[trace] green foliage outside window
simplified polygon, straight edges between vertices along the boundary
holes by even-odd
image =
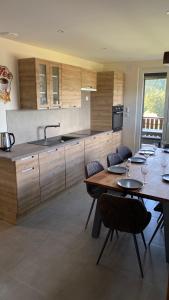
[[[144,116],[146,115],[147,117],[150,113],[150,117],[153,114],[157,116],[158,117],[164,117],[164,109],[165,97],[166,83],[166,79],[151,79],[153,80],[147,79],[149,80],[145,80],[145,85],[144,104]]]

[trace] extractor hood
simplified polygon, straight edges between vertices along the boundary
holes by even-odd
[[[165,52],[164,53],[163,60],[163,64],[169,65],[169,51]]]
[[[96,88],[92,88],[94,87],[86,86],[88,87],[83,87],[82,86],[81,91],[89,91],[89,92],[93,91],[97,91]]]

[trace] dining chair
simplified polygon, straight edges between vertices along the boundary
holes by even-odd
[[[133,237],[139,266],[142,278],[144,277],[142,266],[137,239],[136,235],[140,233],[145,247],[146,249],[146,244],[144,236],[143,231],[149,223],[151,219],[151,213],[147,211],[145,207],[140,200],[131,198],[127,198],[114,196],[110,194],[105,194],[104,192],[101,196],[98,203],[103,224],[108,228],[108,232],[100,253],[96,264],[99,264],[101,258],[108,241],[114,230],[117,230],[122,232],[131,233]]]
[[[160,214],[157,220],[157,225],[152,235],[148,244],[150,247],[150,245],[152,242],[156,234],[159,229],[159,228],[163,228],[164,224],[163,208],[162,204],[160,202],[155,206],[154,210],[160,213]]]
[[[88,216],[86,222],[85,227],[85,231],[88,225],[95,202],[101,195],[102,193],[106,193],[107,191],[106,189],[102,188],[99,187],[95,185],[91,185],[87,183],[86,182],[86,186],[88,194],[92,197],[93,201],[92,202]],[[87,163],[85,167],[85,175],[86,179],[104,170],[104,168],[100,162],[98,161],[92,161],[88,163]]]
[[[117,147],[116,151],[121,157],[123,161],[128,159],[128,158],[132,157],[132,152],[127,146],[121,145],[118,147]]]
[[[123,160],[119,154],[117,153],[109,153],[107,156],[107,165],[108,167],[119,164],[123,162]]]

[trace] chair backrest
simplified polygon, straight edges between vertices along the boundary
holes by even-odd
[[[116,152],[120,155],[123,160],[125,160],[131,157],[132,157],[132,152],[127,146],[121,145],[118,147],[117,146]]]
[[[116,229],[120,231],[125,232],[134,233],[134,234],[142,232],[144,229],[148,224],[151,218],[151,214],[147,211],[145,207],[141,201],[137,199],[120,197],[114,196],[110,194],[102,194],[99,200],[99,206],[102,220],[105,226],[111,229]]]
[[[104,168],[100,162],[98,161],[92,161],[88,163],[87,164],[85,167],[85,174],[86,178],[88,178],[104,170]],[[106,192],[107,190],[103,188],[101,188],[95,185],[90,185],[86,183],[87,191],[91,197],[98,199],[102,193]]]
[[[117,153],[109,153],[107,156],[107,165],[108,167],[119,164],[123,162],[123,160],[119,154]]]

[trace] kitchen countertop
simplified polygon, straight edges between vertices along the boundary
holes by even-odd
[[[62,147],[67,144],[69,143],[73,143],[76,139],[72,139],[74,140],[70,140],[63,143],[52,146],[44,146],[26,143],[16,145],[12,147],[10,152],[7,152],[0,150],[0,158],[7,159],[14,161],[21,159],[25,157],[37,154],[43,152],[47,151],[55,147]],[[72,136],[77,138],[78,139],[85,138],[94,135],[104,133],[104,131],[93,131],[89,129],[85,129],[87,130],[76,131],[78,132],[72,132],[68,134],[64,134],[64,136]]]

